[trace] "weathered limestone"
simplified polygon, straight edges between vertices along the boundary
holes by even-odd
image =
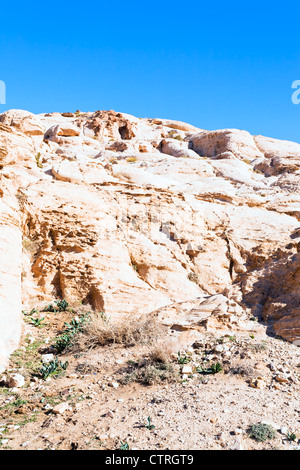
[[[0,367],[5,367],[8,356],[18,343],[21,328],[20,311],[55,298],[64,298],[70,302],[90,304],[91,308],[104,311],[113,318],[129,314],[157,312],[166,324],[195,332],[200,328],[213,329],[220,328],[252,330],[254,323],[248,319],[254,315],[268,322],[270,330],[291,342],[300,339],[299,240],[300,203],[299,167],[300,145],[259,136],[251,136],[248,132],[232,129],[205,131],[181,122],[159,119],[142,119],[113,111],[42,114],[38,116],[23,111],[13,110],[0,114]]]
[[[16,208],[8,206],[3,200],[4,196],[0,200],[0,296],[0,372],[4,371],[7,364],[8,355],[14,351],[18,345],[21,332],[21,318],[22,304],[21,281],[22,251],[22,234],[20,228],[20,216]]]

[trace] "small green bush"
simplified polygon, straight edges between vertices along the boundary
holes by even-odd
[[[67,301],[65,300],[58,300],[60,301],[55,301],[56,306],[53,306],[53,304],[49,304],[49,305],[45,307],[44,311],[47,312],[59,312],[66,311],[69,305]]]
[[[249,430],[249,437],[258,441],[259,442],[265,442],[266,440],[275,438],[276,434],[276,432],[274,428],[270,425],[265,423],[259,423],[251,426]]]
[[[87,313],[78,318],[73,318],[69,323],[65,322],[65,328],[62,333],[57,339],[53,347],[60,353],[72,346],[74,343],[75,338],[78,333],[82,332],[86,325],[89,320],[90,313]]]
[[[178,364],[182,364],[180,365],[186,364],[192,361],[192,357],[190,353],[185,354],[181,354],[178,350],[177,357]]]
[[[197,368],[197,372],[203,374],[215,374],[220,372],[223,370],[222,365],[218,362],[214,364],[213,364],[209,367],[208,368],[204,368],[201,366]]]
[[[41,377],[45,380],[47,378],[51,375],[58,372],[60,368],[61,369],[65,371],[68,366],[68,362],[63,363],[56,358],[55,359],[51,361],[48,363],[44,363],[40,369],[40,373]]]

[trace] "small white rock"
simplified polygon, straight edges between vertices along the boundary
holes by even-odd
[[[20,374],[16,374],[18,373],[10,375],[10,376],[8,380],[8,387],[11,388],[15,388],[13,387],[19,388],[24,386],[25,382],[25,381],[24,377]]]
[[[231,450],[244,450],[244,448],[242,444],[239,440],[236,440],[231,448]]]
[[[61,403],[55,406],[52,410],[53,413],[56,414],[62,415],[63,414],[71,409],[69,405],[69,403],[65,402],[63,403]]]
[[[243,430],[239,428],[237,428],[234,430],[234,434],[237,435],[244,433],[243,432]]]
[[[53,359],[54,361],[54,354],[45,354],[41,356],[42,360],[44,363],[48,363],[52,361]]]
[[[184,366],[183,364],[182,371],[182,375],[188,374],[187,375],[194,373],[193,372],[193,370],[191,365],[187,364],[185,364]]]
[[[288,433],[288,429],[285,427],[281,427],[280,432],[282,433],[280,434],[287,435]]]

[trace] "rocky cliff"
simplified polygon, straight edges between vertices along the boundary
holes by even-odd
[[[268,323],[270,332],[292,342],[300,341],[300,144],[251,135],[247,132],[234,129],[207,131],[182,122],[159,119],[143,119],[112,111],[98,111],[94,113],[58,113],[35,115],[21,110],[11,110],[0,115],[0,362],[2,370],[9,355],[17,345],[21,334],[21,311],[60,297],[75,305],[83,303],[116,319],[124,315],[158,311],[163,322],[183,328],[194,328],[201,324],[208,328],[247,329],[250,318]]]

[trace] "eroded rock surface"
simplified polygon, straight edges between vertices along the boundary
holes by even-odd
[[[206,131],[181,122],[159,119],[140,119],[130,115],[113,111],[98,111],[94,113],[58,113],[35,115],[24,111],[13,110],[0,115],[0,303],[0,362],[2,367],[8,355],[19,342],[21,310],[55,298],[63,298],[76,304],[82,302],[115,318],[129,314],[159,312],[163,321],[181,328],[249,328],[248,319],[254,316],[268,323],[270,331],[292,342],[300,339],[300,291],[299,287],[300,215],[300,145],[260,136],[251,136],[248,132],[232,129]]]

